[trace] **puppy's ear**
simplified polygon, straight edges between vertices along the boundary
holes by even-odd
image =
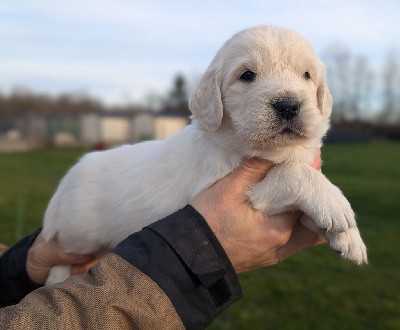
[[[221,83],[220,75],[215,65],[211,64],[206,72],[201,79],[199,84],[192,95],[189,107],[194,116],[207,131],[215,131],[221,124],[223,113],[223,107],[220,87]]]
[[[325,73],[321,78],[318,86],[317,93],[317,101],[318,107],[321,113],[324,117],[329,117],[332,111],[332,97],[328,88],[325,77]]]

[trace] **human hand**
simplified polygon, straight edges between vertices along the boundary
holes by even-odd
[[[98,260],[91,255],[81,255],[64,252],[55,240],[45,241],[40,233],[32,245],[28,252],[26,267],[27,273],[32,281],[38,284],[44,284],[52,267],[56,265],[65,264],[71,265],[71,275],[85,274],[93,264]]]
[[[305,227],[299,222],[300,212],[289,212],[274,216],[266,216],[260,211],[253,208],[246,194],[250,187],[263,179],[273,165],[270,161],[255,159],[247,159],[242,166],[196,197],[192,205],[205,219],[225,250],[237,273],[245,272],[258,267],[272,265],[285,259],[296,252],[326,241],[324,238]],[[311,166],[320,170],[321,159],[318,151]]]

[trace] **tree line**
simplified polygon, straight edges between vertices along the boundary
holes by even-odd
[[[84,113],[105,110],[105,106],[99,101],[93,98],[83,94],[64,94],[52,97],[48,95],[32,92],[27,89],[17,88],[7,95],[0,93],[0,118],[5,119],[10,119],[18,117],[26,113],[44,114],[61,113]]]
[[[396,51],[392,50],[388,52],[384,61],[378,65],[373,66],[368,58],[363,55],[353,55],[346,47],[336,45],[329,48],[322,57],[325,63],[327,71],[328,82],[334,101],[334,107],[332,115],[332,122],[336,125],[352,122],[362,122],[380,126],[400,126],[400,59]]]
[[[129,104],[111,107],[106,105],[99,100],[87,95],[83,93],[68,93],[55,96],[33,92],[25,88],[17,88],[7,95],[0,92],[0,119],[4,120],[16,118],[26,113],[44,114],[65,113],[72,114],[111,111],[135,112],[141,110],[146,110],[146,106],[135,104]],[[183,75],[177,74],[173,81],[171,89],[165,97],[155,96],[159,102],[158,109],[185,116],[190,116],[188,104],[188,95],[186,78]]]
[[[333,128],[361,126],[396,129],[400,139],[400,58],[395,51],[389,51],[384,61],[378,65],[372,65],[370,60],[364,55],[354,55],[346,47],[335,45],[328,48],[321,56],[326,66],[328,83],[334,102],[334,107],[332,117]],[[153,94],[148,105],[129,105],[110,108],[97,99],[84,94],[65,94],[54,96],[30,92],[26,89],[16,89],[7,95],[0,92],[0,118],[3,122],[21,115],[27,112],[40,114],[59,113],[76,113],[99,112],[110,110],[129,111],[145,110],[151,108],[150,103],[157,103],[156,110],[162,110],[186,116],[190,115],[188,104],[189,92],[187,77],[178,73],[173,79],[171,88],[164,96]]]

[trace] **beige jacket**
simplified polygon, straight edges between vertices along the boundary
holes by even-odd
[[[109,254],[90,270],[89,274],[71,277],[67,281],[51,286],[38,289],[25,297],[19,304],[0,309],[0,329],[18,330],[37,329],[156,329],[184,329],[183,324],[169,299],[156,283],[136,268],[115,254]]]

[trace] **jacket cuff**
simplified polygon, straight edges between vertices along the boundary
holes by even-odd
[[[27,254],[32,244],[41,231],[41,228],[40,228],[20,241],[14,246],[8,250],[1,256],[0,261],[0,305],[5,306],[16,304],[28,294],[42,285],[37,284],[30,279],[27,273],[26,268]]]
[[[130,236],[112,251],[139,269],[157,283],[170,299],[186,328],[199,329],[207,326],[230,305],[242,297],[242,293],[236,273],[224,250],[202,216],[192,207],[192,206],[188,205],[186,207]]]

